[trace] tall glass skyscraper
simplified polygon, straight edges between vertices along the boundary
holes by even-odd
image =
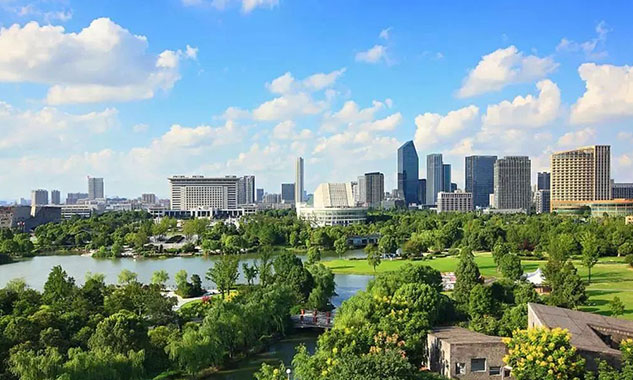
[[[398,188],[404,195],[405,201],[407,205],[414,203],[418,203],[419,198],[418,194],[419,182],[419,158],[413,141],[408,141],[401,146],[398,150]]]
[[[443,164],[443,172],[442,187],[442,191],[447,192],[452,192],[451,185],[451,165],[449,164]]]
[[[490,206],[490,195],[494,193],[494,164],[498,156],[490,156],[476,155],[474,156],[469,156],[465,158],[465,191],[473,194],[473,203],[474,207],[480,207],[484,208]]]
[[[426,202],[429,205],[433,205],[437,203],[437,194],[444,189],[443,175],[444,167],[442,154],[429,154],[427,157],[427,163]],[[450,180],[449,185],[450,187]]]

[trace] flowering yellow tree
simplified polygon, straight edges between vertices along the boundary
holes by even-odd
[[[578,380],[583,377],[585,362],[571,345],[569,331],[558,328],[554,329],[537,328],[533,329],[515,331],[512,338],[506,338],[504,341],[508,347],[508,353],[504,358],[504,362],[512,368],[512,374],[516,380]]]

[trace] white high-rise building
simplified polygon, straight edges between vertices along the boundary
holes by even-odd
[[[92,200],[97,199],[105,199],[104,192],[104,182],[103,178],[88,177],[88,199]]]
[[[298,157],[296,161],[295,182],[295,203],[301,203],[305,201],[304,198],[304,161],[302,157]]]
[[[182,176],[173,176],[168,179],[170,187],[170,198],[172,210],[189,210],[202,208],[215,209],[237,209],[238,186],[239,178],[235,176],[230,176],[215,178],[200,176],[194,176],[190,177]]]
[[[239,178],[238,187],[238,205],[255,204],[255,176],[251,175],[247,175]]]

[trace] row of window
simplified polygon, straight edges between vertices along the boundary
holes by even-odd
[[[470,368],[472,372],[486,372],[486,358],[472,358]],[[459,363],[455,363],[455,375],[466,375],[466,363]],[[497,375],[501,375],[502,368],[499,366],[491,366],[488,370],[489,375],[493,376]],[[504,377],[510,377],[510,370],[505,368],[504,369]]]

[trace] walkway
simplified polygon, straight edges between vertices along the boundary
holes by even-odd
[[[301,328],[299,329],[307,328],[330,329],[333,327],[334,322],[335,312],[317,312],[315,318],[313,311],[306,311],[303,315],[299,314],[291,316],[291,319],[295,328]]]

